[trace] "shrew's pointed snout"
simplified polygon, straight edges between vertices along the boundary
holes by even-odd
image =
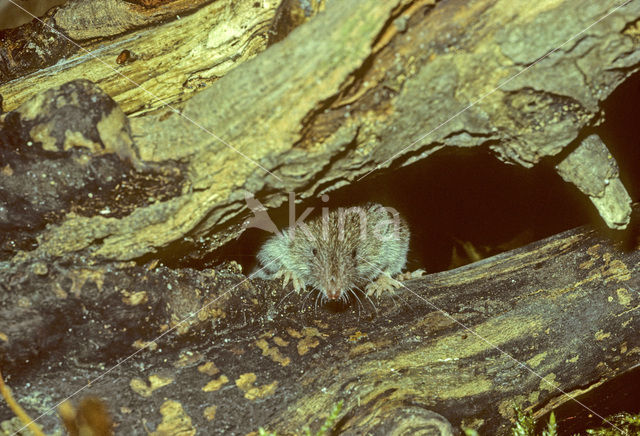
[[[340,298],[341,292],[340,290],[333,288],[335,289],[331,289],[327,290],[326,295],[329,300],[336,300]]]
[[[325,288],[325,293],[326,297],[330,300],[336,300],[340,298],[342,294],[342,289],[341,285],[335,277],[329,277],[327,281],[327,285]]]

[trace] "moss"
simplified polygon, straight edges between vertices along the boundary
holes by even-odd
[[[608,436],[618,436],[622,434],[627,435],[640,435],[640,414],[633,415],[624,412],[606,418],[606,427],[602,427],[586,430],[587,435]]]
[[[607,417],[604,421],[605,426],[586,430],[586,434],[598,436],[618,436],[623,435],[636,436],[640,436],[640,414],[634,415],[624,412]],[[530,415],[516,406],[514,409],[516,413],[516,421],[511,430],[511,435],[516,436],[558,436],[558,431],[555,416],[552,411],[546,428],[540,433],[535,432],[536,423]],[[466,436],[480,436],[480,433],[476,430],[462,427]]]
[[[304,436],[324,436],[328,435],[330,431],[338,417],[342,409],[343,403],[342,400],[335,404],[329,416],[325,421],[321,427],[314,435],[308,427],[304,427]],[[261,427],[258,432],[259,436],[277,436],[276,432],[269,432],[265,430]]]

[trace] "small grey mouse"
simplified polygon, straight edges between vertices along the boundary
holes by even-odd
[[[319,290],[324,298],[331,300],[346,300],[349,293],[355,289],[366,290],[367,294],[380,296],[385,292],[391,292],[402,285],[392,277],[405,267],[409,242],[409,228],[404,220],[394,209],[371,203],[367,205],[329,211],[324,209],[321,216],[293,228],[289,228],[267,240],[260,250],[257,257],[262,266],[262,277],[273,279],[283,277],[283,287],[291,280],[296,291],[304,290],[308,287]]]

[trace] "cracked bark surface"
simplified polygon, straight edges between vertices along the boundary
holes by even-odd
[[[284,3],[252,2],[171,2],[133,13],[123,25],[114,14],[100,19],[117,21],[97,41],[81,27],[72,34],[119,71],[143,79],[145,87],[180,109],[181,118],[98,61],[55,46],[42,64],[12,65],[15,78],[0,85],[6,112],[0,120],[0,195],[11,194],[0,206],[3,235],[1,278],[0,362],[16,395],[31,410],[39,413],[174,326],[169,340],[139,353],[140,360],[118,367],[87,390],[106,399],[122,434],[145,434],[149,431],[247,433],[263,426],[293,435],[306,425],[316,430],[339,399],[346,403],[336,427],[344,432],[388,434],[394,428],[440,428],[441,435],[462,423],[480,428],[483,434],[505,434],[513,401],[533,409],[561,398],[555,387],[575,393],[634,366],[640,346],[629,332],[637,330],[638,241],[626,252],[589,230],[576,230],[470,266],[411,282],[402,302],[380,301],[377,310],[353,307],[334,312],[314,308],[295,295],[284,298],[275,285],[245,282],[234,265],[209,270],[171,269],[152,260],[169,259],[177,247],[200,258],[238,236],[249,213],[244,197],[248,191],[270,209],[282,205],[291,190],[304,200],[355,182],[372,171],[397,170],[448,146],[490,149],[504,162],[529,167],[545,159],[556,159],[558,172],[601,205],[613,227],[624,227],[629,219],[628,199],[603,142],[589,142],[583,133],[603,120],[599,104],[640,65],[640,3],[586,2],[576,14],[574,1],[554,0],[534,5],[526,1],[328,0],[324,11],[305,24],[276,25]],[[458,320],[543,376],[544,381],[460,326]],[[62,16],[83,5],[75,1],[51,15],[64,30]],[[7,35],[27,47],[31,26]],[[87,73],[106,93],[76,78]],[[130,11],[131,2],[108,1],[116,9]],[[268,31],[278,28],[278,42],[268,47]],[[180,325],[180,321],[209,302],[207,309]],[[92,117],[79,116],[84,104],[89,100]],[[606,200],[608,186],[617,186],[613,201]],[[248,29],[221,25],[251,21]],[[116,63],[125,48],[134,58]],[[433,304],[451,314],[453,319],[434,309]],[[111,126],[103,136],[98,124]]]
[[[555,1],[534,9],[515,2],[480,0],[472,2],[405,1],[328,3],[325,11],[255,58],[240,65],[185,103],[180,116],[171,111],[131,119],[131,128],[140,159],[150,162],[183,162],[187,187],[182,194],[162,203],[137,208],[135,214],[119,218],[68,216],[47,230],[38,252],[56,254],[81,250],[109,259],[126,260],[142,257],[186,239],[207,241],[193,250],[213,250],[236,236],[249,212],[244,201],[245,192],[252,192],[267,208],[282,205],[288,191],[295,191],[302,200],[356,181],[373,170],[396,169],[426,157],[444,147],[489,147],[502,161],[530,166],[571,146],[584,128],[600,122],[599,104],[622,81],[637,69],[639,57],[637,21],[640,8],[634,1],[614,11],[616,3],[594,2],[583,6],[580,14],[567,13],[574,8],[571,1]],[[64,243],[70,231],[76,235],[73,246]],[[617,222],[618,228],[627,225],[628,215]],[[171,31],[168,23],[157,29]],[[616,205],[621,211],[629,206],[622,203]]]
[[[170,269],[156,262],[145,265],[108,263],[93,264],[86,259],[32,259],[1,268],[0,365],[17,398],[35,417],[78,389],[105,400],[117,426],[116,434],[196,434],[248,434],[262,426],[281,434],[300,434],[305,425],[316,431],[339,400],[344,406],[332,430],[344,435],[367,434],[384,435],[407,429],[433,431],[425,434],[459,434],[460,425],[476,428],[483,434],[509,435],[514,404],[535,411],[535,417],[570,399],[561,392],[576,396],[635,366],[640,352],[639,326],[640,240],[636,238],[630,250],[623,250],[593,230],[581,228],[457,269],[412,280],[393,297],[345,307],[315,307],[312,299],[280,289],[278,282],[247,281],[233,264],[211,270]],[[52,415],[41,421],[50,430],[58,424]],[[9,419],[12,413],[2,406],[0,418]]]

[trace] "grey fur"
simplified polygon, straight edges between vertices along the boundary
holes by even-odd
[[[297,292],[309,287],[320,290],[323,296],[329,299],[346,299],[347,291],[366,286],[369,294],[390,291],[401,285],[390,276],[400,273],[405,266],[409,241],[409,231],[405,221],[392,209],[375,203],[344,209],[332,210],[294,229],[288,229],[266,241],[258,253],[258,258],[266,273],[260,275],[267,278],[284,277],[284,285],[291,279]]]

